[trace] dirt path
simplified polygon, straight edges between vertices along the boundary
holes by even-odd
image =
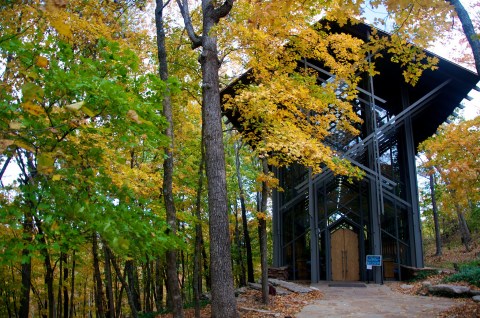
[[[401,294],[391,290],[387,285],[365,284],[366,287],[329,287],[328,281],[312,285],[312,287],[318,288],[325,295],[323,299],[316,301],[314,304],[304,307],[302,311],[294,317],[299,318],[340,317],[367,317],[371,318],[380,317],[420,317],[424,318],[429,317],[436,317],[438,313],[447,309],[457,304],[454,300],[448,298],[421,296],[413,296]]]

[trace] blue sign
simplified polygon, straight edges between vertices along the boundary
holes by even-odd
[[[366,258],[366,265],[369,266],[381,266],[382,264],[382,255],[367,255]]]

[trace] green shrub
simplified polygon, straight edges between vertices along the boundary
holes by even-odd
[[[467,263],[460,264],[459,267],[459,271],[463,271],[464,270],[473,268],[480,267],[480,259],[476,260],[474,260]]]
[[[445,278],[443,282],[456,282],[463,281],[476,286],[480,288],[480,272],[479,261],[476,261],[459,266],[459,272]]]
[[[412,277],[409,281],[409,282],[413,282],[420,281],[424,280],[431,276],[438,274],[438,271],[436,270],[422,270],[415,273],[414,277]]]

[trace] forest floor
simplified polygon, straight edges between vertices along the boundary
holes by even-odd
[[[476,238],[471,246],[471,251],[467,252],[464,246],[454,243],[445,244],[442,249],[442,256],[435,256],[435,248],[434,244],[425,244],[425,265],[429,267],[447,269],[455,269],[455,265],[480,259],[480,239]],[[446,317],[457,318],[455,317],[469,318],[480,317],[480,303],[476,303],[472,299],[458,298],[458,305],[453,307],[448,310],[441,313],[438,317]],[[406,294],[415,295],[426,295],[428,291],[422,286],[425,281],[435,284],[441,283],[442,279],[448,274],[440,274],[409,284],[415,286],[410,289],[401,289],[402,282],[397,282],[391,286],[395,291]],[[468,286],[473,290],[479,290],[480,288],[464,282],[455,282],[454,285],[461,285]]]
[[[271,317],[292,318],[306,306],[323,297],[323,294],[317,290],[304,294],[293,293],[286,295],[280,295],[270,296],[270,305],[264,305],[261,300],[261,292],[248,288],[246,292],[241,294],[237,299],[237,307],[242,317],[261,318]],[[454,269],[454,264],[462,263],[474,260],[480,258],[480,240],[477,239],[472,245],[472,251],[466,252],[464,246],[452,244],[444,246],[442,256],[435,256],[435,247],[430,244],[426,244],[425,249],[425,266],[446,269]],[[387,285],[396,292],[411,295],[425,296],[427,292],[423,284],[426,280],[434,284],[440,283],[447,274],[438,274],[440,275],[431,276],[424,280],[420,280],[413,282],[391,282]],[[447,317],[451,318],[460,317],[472,318],[480,317],[480,304],[470,299],[460,298],[457,305],[443,312],[438,316],[443,318]],[[211,317],[211,309],[209,304],[206,307],[202,308],[201,317]],[[185,312],[185,318],[195,318],[194,309],[187,309]],[[469,285],[471,289],[479,289],[478,287],[472,286],[465,282],[459,282],[454,285]],[[414,287],[406,289],[400,286],[406,283]],[[167,314],[156,317],[159,318],[170,318],[172,315]]]

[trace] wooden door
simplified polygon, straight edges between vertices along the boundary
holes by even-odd
[[[359,281],[359,262],[358,239],[358,235],[353,231],[346,229],[339,229],[331,234],[331,258],[332,280],[339,281]]]

